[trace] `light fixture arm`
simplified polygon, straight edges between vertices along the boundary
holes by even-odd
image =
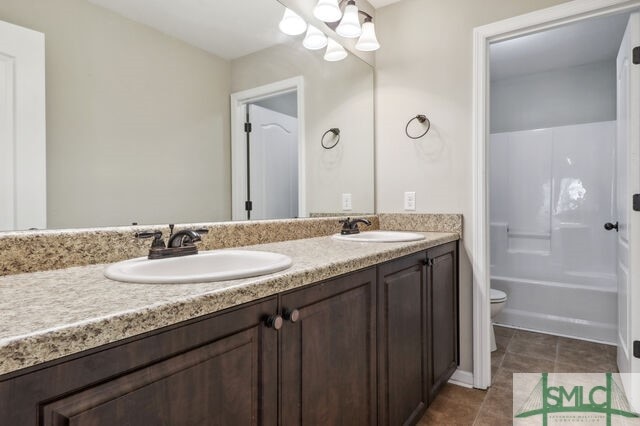
[[[363,15],[365,17],[365,21],[372,21],[373,19],[373,17],[369,14],[359,9],[358,10],[359,14]],[[340,0],[339,5],[340,8],[343,9],[344,4],[352,1],[355,5],[355,0]]]
[[[359,14],[363,15],[365,18],[365,22],[371,22],[373,19],[373,17],[369,14],[361,10],[358,10]]]

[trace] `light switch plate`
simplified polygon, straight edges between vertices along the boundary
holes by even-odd
[[[416,193],[414,192],[405,192],[404,195],[404,210],[415,211],[416,209]]]
[[[348,193],[343,193],[342,196],[342,210],[347,211],[348,211],[352,210],[352,194]]]

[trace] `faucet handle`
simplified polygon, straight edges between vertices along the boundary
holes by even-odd
[[[206,228],[198,228],[200,229],[196,229],[193,231],[199,234],[206,234],[210,231]]]
[[[164,248],[166,247],[164,242],[163,237],[162,231],[144,231],[146,232],[141,232],[134,234],[135,238],[141,239],[154,238],[151,247],[154,248]]]

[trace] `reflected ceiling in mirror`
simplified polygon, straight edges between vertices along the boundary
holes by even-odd
[[[218,221],[248,218],[249,212],[232,213],[232,204],[251,200],[253,219],[373,212],[373,68],[351,54],[338,63],[323,60],[324,50],[309,51],[302,46],[304,35],[288,36],[277,29],[286,8],[275,0],[38,0],[3,0],[0,4],[0,29],[10,24],[42,33],[45,41],[46,141],[46,212],[41,220],[17,220],[28,208],[15,204],[13,219],[2,221],[2,230],[37,228],[66,228]],[[322,149],[321,136],[331,128],[340,128],[340,141],[333,150]],[[250,112],[250,121],[257,117],[247,140],[243,122],[231,118],[241,112]],[[3,178],[1,197],[30,198],[13,191],[14,185]],[[293,81],[298,84],[266,94],[268,89]],[[29,120],[28,112],[17,108],[13,111],[21,120]],[[10,88],[0,86],[0,102],[6,101]],[[10,143],[0,131],[0,149]],[[35,174],[15,172],[18,180]],[[231,153],[244,150],[244,159]]]

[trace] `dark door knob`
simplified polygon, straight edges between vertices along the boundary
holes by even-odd
[[[278,330],[282,327],[283,323],[283,319],[282,316],[278,315],[273,315],[271,316],[270,316],[266,319],[265,324],[268,328],[273,328],[274,330]]]
[[[293,323],[295,323],[299,318],[299,314],[300,316],[299,310],[295,309],[286,309],[283,313],[284,319]]]
[[[604,228],[608,231],[610,231],[614,229],[615,229],[617,233],[619,229],[619,225],[617,221],[615,224],[608,222],[609,223],[605,223]]]

